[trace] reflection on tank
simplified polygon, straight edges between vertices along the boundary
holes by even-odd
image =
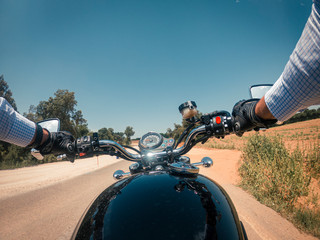
[[[215,202],[219,204],[219,202],[215,199],[207,188],[205,184],[199,182],[194,180],[184,180],[182,181],[181,181],[174,187],[177,192],[181,192],[185,190],[185,187],[194,192],[194,194],[198,195],[200,198],[202,205],[206,212],[206,227],[204,236],[204,240],[211,239],[218,239],[217,234],[216,228],[216,224],[221,218],[221,213],[218,213],[214,202],[213,199],[215,200]]]
[[[116,183],[113,188],[108,188],[95,200],[100,203],[97,209],[91,208],[87,214],[89,216],[92,218],[85,218],[75,239],[102,239],[104,226],[104,217],[112,200],[113,200],[120,194],[122,189],[128,185],[134,178],[129,178],[123,180]],[[90,210],[95,210],[95,212],[90,212]]]

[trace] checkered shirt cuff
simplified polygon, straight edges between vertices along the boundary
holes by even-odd
[[[20,146],[25,147],[30,144],[34,136],[36,128],[36,124],[33,122],[27,119],[15,111],[9,103],[5,99],[0,97],[0,140]]]

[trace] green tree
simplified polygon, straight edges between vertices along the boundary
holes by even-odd
[[[131,137],[136,133],[133,131],[133,127],[129,126],[127,126],[124,132],[124,133],[126,136],[125,140],[125,144],[129,145],[130,143],[131,145]]]
[[[24,113],[24,116],[30,120],[34,122],[37,122],[43,120],[42,117],[37,114],[37,107],[33,105],[32,104],[29,108],[29,111],[26,113]]]
[[[114,141],[118,142],[119,144],[123,145],[125,141],[124,134],[123,132],[115,132],[114,135]]]
[[[188,122],[184,119],[182,119],[182,123],[180,124],[178,124],[174,123],[174,129],[168,128],[166,132],[167,133],[161,134],[166,137],[173,138],[176,140],[178,140],[178,139],[183,132],[190,124],[189,122]],[[199,112],[198,113],[195,117],[199,119],[202,115],[202,114],[203,113]]]
[[[2,97],[6,99],[12,106],[17,112],[17,109],[15,101],[12,96],[12,93],[7,83],[4,79],[4,77],[2,74],[0,77],[0,97]]]
[[[318,110],[314,109],[306,109],[303,111],[296,114],[288,120],[283,123],[286,123],[284,124],[297,122],[304,121],[319,118],[320,118],[320,108],[316,109]]]
[[[17,110],[16,103],[15,105],[15,100],[13,99],[11,90],[10,90],[8,85],[6,81],[5,82],[4,77],[2,74],[0,77],[0,97],[2,97],[6,99],[13,107],[16,111]],[[6,157],[6,156],[8,153],[10,144],[0,141],[0,161],[2,166],[2,162],[5,161]]]
[[[124,132],[114,132],[114,129],[112,128],[105,128],[105,127],[98,130],[98,135],[100,140],[111,140],[119,143],[120,144],[130,144],[131,139],[129,138],[134,135],[135,132],[134,132],[132,127],[127,127],[124,134]]]
[[[79,137],[88,134],[87,121],[83,118],[82,111],[75,108],[77,103],[74,92],[70,92],[67,90],[62,90],[58,89],[55,94],[54,93],[55,97],[51,97],[46,101],[41,101],[36,107],[32,106],[30,107],[29,111],[25,116],[34,121],[44,120],[50,118],[60,118],[61,130],[70,131],[75,137]]]
[[[114,135],[113,137],[114,131],[112,128],[102,128],[98,130],[98,133],[99,139],[104,140],[114,140]]]

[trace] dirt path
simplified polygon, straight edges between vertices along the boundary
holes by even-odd
[[[118,169],[127,169],[130,163],[109,157],[100,158],[98,163],[96,158],[77,161],[73,164],[67,162],[53,163],[35,167],[13,170],[0,171],[0,239],[69,239],[76,225],[84,210],[89,204],[101,191],[114,182],[111,174]],[[188,155],[195,161],[200,161],[203,156],[210,156],[214,161],[214,167],[207,169],[201,168],[200,172],[215,180],[228,192],[236,207],[239,215],[245,226],[249,239],[316,239],[310,236],[300,233],[295,227],[272,210],[260,204],[248,194],[234,185],[240,180],[236,170],[240,156],[240,152],[232,150],[208,150],[195,148]]]
[[[105,156],[100,156],[97,160],[97,158],[82,159],[77,161],[73,163],[65,162],[58,162],[52,163],[31,167],[9,170],[0,170],[0,200],[8,197],[38,189],[49,186],[70,178],[89,173],[103,167],[108,166],[114,163],[119,161],[119,160]]]

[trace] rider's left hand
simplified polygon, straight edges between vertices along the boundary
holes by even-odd
[[[57,156],[60,155],[66,154],[68,160],[72,162],[74,162],[75,156],[75,140],[71,133],[64,131],[59,131],[61,132],[56,132],[50,133],[49,131],[49,136],[47,140],[36,149],[40,151],[40,153],[43,155],[49,154],[53,154]]]

